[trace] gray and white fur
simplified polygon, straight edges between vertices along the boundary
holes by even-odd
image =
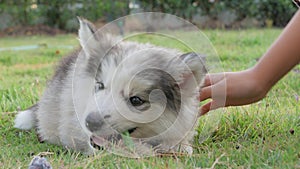
[[[197,124],[199,88],[206,73],[202,57],[193,52],[185,53],[172,49],[126,41],[121,41],[117,38],[97,31],[93,25],[85,19],[79,18],[80,26],[79,33],[80,49],[62,59],[53,77],[49,82],[43,95],[39,101],[27,110],[19,112],[15,120],[15,128],[27,130],[36,127],[38,134],[42,140],[91,155],[96,150],[91,144],[91,140],[104,147],[106,143],[101,144],[101,139],[104,138],[111,141],[120,139],[118,133],[129,132],[131,137],[141,140],[146,147],[159,147],[161,152],[179,151],[179,147],[191,154],[193,149],[189,146],[194,134],[193,130]]]

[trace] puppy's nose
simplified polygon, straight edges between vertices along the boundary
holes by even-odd
[[[87,116],[85,121],[87,122],[85,124],[88,129],[92,132],[94,132],[100,130],[104,123],[104,121],[100,114],[97,112],[93,112],[91,113]]]

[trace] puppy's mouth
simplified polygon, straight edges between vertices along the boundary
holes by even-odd
[[[133,127],[135,128],[132,128],[122,133],[124,134],[128,133],[131,137],[131,134],[135,132],[137,129],[137,127]]]
[[[117,143],[117,144],[121,142],[123,136],[131,137],[131,136],[137,129],[137,127],[133,127],[135,128],[131,128],[123,132],[121,133],[123,134],[114,134],[106,136],[102,136],[92,135],[90,138],[90,142],[91,146],[95,148],[95,149],[102,150],[110,144],[113,143]]]

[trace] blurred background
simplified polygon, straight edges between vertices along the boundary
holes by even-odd
[[[185,1],[175,0],[121,0],[117,1],[109,0],[63,0],[0,0],[0,29],[1,35],[11,35],[54,34],[73,32],[77,31],[78,25],[76,16],[81,16],[86,18],[100,26],[106,23],[125,15],[141,12],[151,11],[169,13],[183,18],[191,22],[201,28],[226,29],[233,29],[269,27],[284,27],[297,9],[296,5],[290,0],[254,0],[250,1],[230,0],[189,0]]]

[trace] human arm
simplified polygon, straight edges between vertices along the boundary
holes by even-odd
[[[300,62],[300,11],[299,9],[278,38],[271,46],[254,67],[250,68],[250,69],[238,72],[227,72],[207,75],[205,79],[205,83],[200,92],[200,101],[212,98],[212,100],[201,107],[201,114],[204,114],[211,110],[226,106],[236,106],[250,104],[258,101],[265,97],[268,91],[286,74],[296,65]],[[226,101],[224,102],[225,97]]]

